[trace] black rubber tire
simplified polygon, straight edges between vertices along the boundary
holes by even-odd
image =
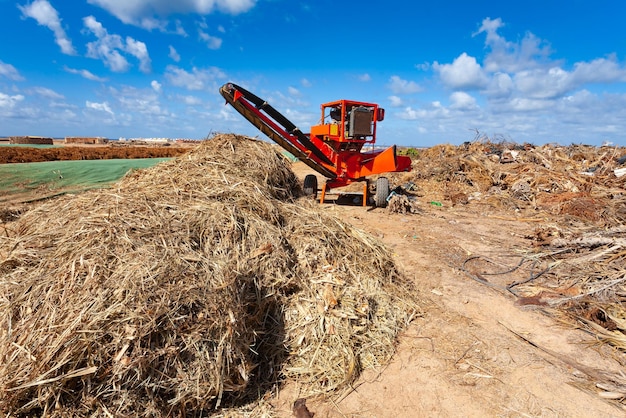
[[[376,181],[376,189],[374,198],[375,206],[378,207],[386,207],[387,203],[387,198],[390,193],[390,188],[388,179],[385,177],[379,177]]]
[[[305,196],[312,196],[315,198],[317,197],[318,183],[317,178],[314,174],[310,174],[305,176],[304,181],[304,186],[303,188]]]

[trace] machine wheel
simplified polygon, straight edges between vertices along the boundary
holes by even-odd
[[[305,196],[313,196],[315,200],[317,196],[317,191],[318,187],[317,177],[314,175],[310,174],[305,176],[304,181],[304,192]]]
[[[387,204],[387,198],[390,193],[389,180],[385,177],[379,177],[376,181],[376,189],[374,199],[376,207],[385,207]]]

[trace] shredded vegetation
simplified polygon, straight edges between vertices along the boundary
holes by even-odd
[[[131,172],[111,188],[56,198],[23,214],[0,233],[0,412],[21,416],[134,416],[147,417],[208,415],[265,417],[273,415],[263,396],[285,382],[295,381],[302,396],[336,393],[352,384],[363,369],[387,363],[394,350],[396,336],[419,312],[415,289],[397,270],[390,253],[371,236],[323,213],[308,200],[299,200],[301,189],[286,160],[268,144],[234,135],[219,135],[185,155],[145,170]]]

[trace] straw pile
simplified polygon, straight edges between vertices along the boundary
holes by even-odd
[[[25,213],[0,240],[0,411],[5,414],[107,415],[158,416],[206,414],[220,406],[235,407],[243,401],[253,401],[284,379],[296,379],[304,396],[339,389],[353,381],[364,367],[384,363],[392,353],[396,334],[418,311],[413,288],[399,274],[389,253],[368,235],[322,213],[307,201],[297,201],[299,185],[283,158],[267,143],[230,135],[221,135],[183,156],[148,170],[131,173],[110,189],[57,199]]]

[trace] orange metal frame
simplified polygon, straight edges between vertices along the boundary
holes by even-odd
[[[376,104],[356,101],[340,100],[321,105],[321,115],[320,124],[311,127],[310,138],[312,143],[327,145],[334,150],[333,160],[335,164],[334,171],[337,175],[336,179],[331,179],[327,182],[328,188],[342,187],[355,181],[363,181],[365,177],[386,172],[407,171],[411,170],[411,161],[409,157],[397,156],[395,146],[382,150],[361,151],[364,145],[375,143],[376,139],[377,122],[381,121],[384,117],[384,110]],[[350,131],[348,127],[350,112],[362,109],[371,115],[370,123],[371,127],[363,133],[350,135]],[[334,109],[336,113],[337,119],[333,120],[332,115]]]

